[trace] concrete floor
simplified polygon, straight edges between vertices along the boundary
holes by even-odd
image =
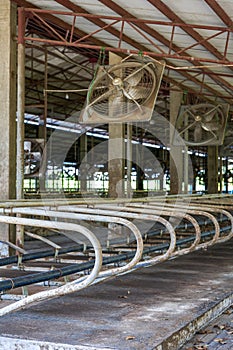
[[[80,292],[34,305],[1,318],[0,343],[0,350],[18,349],[37,350],[107,349],[130,350],[153,350],[174,350],[182,346],[193,334],[210,320],[232,304],[233,300],[233,241],[223,244],[217,245],[207,251],[200,251],[162,263],[153,267],[142,269],[126,275],[121,276],[100,284],[94,285]],[[10,301],[0,301],[1,308]]]

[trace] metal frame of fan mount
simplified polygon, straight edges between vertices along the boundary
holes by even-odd
[[[207,103],[202,103],[194,105],[185,105],[181,106],[176,122],[175,129],[172,142],[175,145],[180,145],[180,138],[182,138],[182,142],[187,146],[197,146],[222,145],[224,140],[225,130],[228,116],[229,108],[229,104],[221,104],[215,105]]]
[[[44,146],[44,139],[40,139],[36,138],[35,139],[31,138],[29,139],[25,139],[24,142],[24,176],[25,178],[29,178],[39,176],[39,171],[41,163]],[[40,153],[40,159],[35,158],[35,153]],[[34,145],[34,147],[38,148],[38,150],[33,151],[33,147],[32,145]],[[31,143],[30,147],[27,146],[27,143]],[[33,169],[32,165],[34,165]]]
[[[165,61],[157,61],[148,56],[139,57],[131,55],[122,60],[119,64],[107,66],[100,66],[95,77],[89,87],[85,107],[81,114],[80,119],[80,123],[86,123],[133,122],[147,121],[151,119],[155,103],[160,86],[165,66]]]

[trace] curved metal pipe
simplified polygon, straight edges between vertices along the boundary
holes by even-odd
[[[168,259],[172,254],[175,249],[176,245],[176,237],[175,232],[171,224],[165,219],[156,215],[137,214],[133,213],[129,215],[125,213],[113,211],[109,211],[94,208],[94,210],[89,208],[65,206],[58,206],[54,209],[57,209],[57,211],[53,211],[49,210],[41,211],[41,215],[47,215],[52,217],[56,217],[83,220],[94,221],[99,221],[103,220],[103,215],[105,218],[105,222],[109,222],[110,216],[112,221],[119,224],[123,221],[121,220],[130,219],[138,219],[147,221],[160,222],[168,230],[170,237],[170,243],[169,247],[165,253],[160,256],[151,259],[146,261],[149,262],[150,260],[151,265]],[[11,209],[15,213],[26,214],[30,214],[36,215],[32,209],[24,208],[16,209]],[[117,273],[122,273],[130,269],[128,267],[123,270],[123,267],[119,268]],[[137,227],[127,220],[129,224],[134,226],[135,228]],[[67,212],[72,213],[68,217]],[[133,266],[133,263],[131,263],[130,270]],[[37,213],[38,211],[41,209],[37,209]],[[138,263],[140,259],[136,262]],[[66,213],[63,212],[66,211]],[[141,253],[142,256],[142,250]]]
[[[95,261],[94,266],[90,274],[82,282],[78,284],[68,283],[64,285],[54,289],[40,292],[36,293],[16,302],[5,307],[0,309],[0,317],[12,311],[14,311],[34,302],[51,299],[52,298],[74,292],[82,289],[88,286],[95,280],[98,275],[102,265],[102,252],[100,244],[98,240],[94,234],[89,230],[81,225],[70,223],[58,222],[54,221],[36,220],[32,219],[15,217],[5,216],[0,216],[0,222],[18,225],[27,225],[36,227],[53,228],[60,229],[66,231],[75,231],[80,233],[86,237],[91,243],[94,249],[95,255]],[[68,233],[64,234],[69,237]]]
[[[143,213],[158,214],[166,216],[171,216],[185,219],[191,223],[195,230],[195,238],[190,247],[187,248],[183,248],[179,250],[175,250],[172,254],[172,256],[177,256],[186,254],[195,250],[200,241],[201,237],[201,230],[199,224],[195,218],[188,214],[183,214],[178,212],[176,213],[173,212],[168,209],[163,209],[158,211],[148,204],[141,204],[138,209],[136,204],[132,204],[133,210],[133,211],[138,212],[142,211],[143,208]],[[126,206],[128,212],[128,208],[132,206],[130,204]]]
[[[173,206],[172,204],[162,203],[168,208],[173,210],[171,211],[179,212],[181,208],[182,210],[183,208],[184,212],[192,215],[197,215],[206,217],[211,220],[214,226],[215,230],[215,232],[211,240],[207,242],[201,243],[196,247],[196,249],[200,249],[201,248],[205,249],[214,244],[220,239],[220,227],[218,222],[216,218],[211,214],[205,211],[201,210],[202,211],[198,210],[192,209],[186,207],[180,206],[176,204]],[[159,206],[159,203],[154,202],[149,204],[152,206],[153,207]]]
[[[90,221],[96,221],[108,223],[117,223],[127,227],[134,234],[137,244],[136,252],[132,260],[124,266],[119,267],[112,269],[107,270],[109,271],[102,271],[100,276],[113,276],[118,274],[123,273],[133,268],[140,260],[142,256],[143,250],[143,240],[140,232],[136,226],[128,220],[121,218],[117,218],[108,216],[92,215],[87,214],[87,215],[75,213],[71,214],[69,213],[65,213],[57,211],[46,210],[31,208],[18,208],[13,210],[14,214],[15,213],[27,215],[38,215],[63,219],[81,220]]]
[[[198,209],[201,207],[210,212],[215,213],[220,213],[224,215],[228,218],[231,223],[231,229],[228,235],[227,235],[223,237],[219,237],[218,242],[218,243],[222,243],[227,241],[231,239],[233,236],[233,215],[225,209],[213,207],[210,207],[200,203],[198,206],[191,204],[190,208],[193,209]]]
[[[72,207],[71,206],[65,207],[64,206],[60,207],[58,205],[57,209],[59,210],[71,212],[76,214],[78,213],[82,213],[81,216],[82,218],[84,213],[93,214],[93,212],[97,215],[107,215],[111,216],[114,215],[115,219],[117,216],[117,222],[119,222],[119,218],[124,217],[130,219],[138,219],[147,221],[151,221],[155,222],[156,221],[162,224],[168,230],[170,237],[170,243],[169,247],[165,253],[160,256],[151,259],[146,261],[149,262],[150,260],[151,265],[166,260],[170,257],[171,257],[174,250],[175,250],[176,244],[176,235],[174,230],[171,224],[165,219],[156,215],[141,214],[140,212],[139,214],[133,213],[124,213],[119,211],[105,210],[95,208],[93,209],[90,208]]]

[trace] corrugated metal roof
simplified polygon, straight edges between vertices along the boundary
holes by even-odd
[[[167,66],[164,76],[165,80],[172,85],[177,84],[182,88],[210,100],[232,104],[233,100],[233,2],[229,0],[181,0],[177,1],[171,0],[131,0],[127,1],[123,0],[114,1],[110,0],[56,0],[32,0],[28,2],[23,0],[14,0],[18,5],[52,11],[49,15],[49,25],[57,29],[61,35],[67,35],[67,27],[62,29],[62,23],[68,24],[72,30],[73,17],[71,13],[80,14],[75,19],[76,39],[83,37],[80,43],[85,45],[76,47],[66,48],[54,44],[54,48],[48,47],[49,73],[51,77],[51,86],[56,85],[64,89],[77,87],[82,88],[87,87],[91,80],[95,65],[93,58],[98,58],[101,47],[122,51],[137,52],[146,50],[156,58],[160,59],[164,56]],[[30,17],[28,29],[28,35],[54,40],[53,32],[49,35],[50,27],[42,31],[43,23],[36,21],[36,17]],[[37,60],[33,60],[33,77],[38,79],[43,72],[43,51],[37,50],[33,52]],[[30,55],[31,48],[28,49],[27,74],[28,80],[32,73]],[[71,14],[55,13],[54,11],[67,11]],[[48,19],[45,14],[40,13],[41,18]],[[85,98],[85,93],[80,93],[83,102]],[[69,114],[72,108],[61,112]],[[116,18],[120,19],[114,24],[110,25]],[[109,24],[105,29],[100,30],[105,24]],[[97,17],[88,17],[89,13]],[[127,19],[123,26],[122,19]],[[80,67],[84,62],[85,69]],[[62,20],[59,23],[56,19]],[[59,40],[56,34],[55,39]],[[41,46],[37,41],[36,45]]]

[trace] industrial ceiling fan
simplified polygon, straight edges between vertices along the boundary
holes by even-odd
[[[226,125],[228,115],[229,105],[220,104],[216,105],[211,104],[207,103],[199,103],[201,104],[181,106],[175,127],[178,136],[182,138],[185,144],[189,146],[198,146],[219,145],[223,144],[224,136]]]
[[[34,177],[39,175],[39,171],[41,163],[43,151],[44,141],[44,139],[28,139],[24,141],[24,174],[25,178],[30,177]]]
[[[98,123],[138,121],[143,121],[150,120],[159,89],[165,65],[163,61],[159,62],[147,56],[138,56],[130,55],[118,64],[107,66],[99,66],[96,75],[89,87],[87,95],[85,108],[81,114],[80,121],[84,123]]]

